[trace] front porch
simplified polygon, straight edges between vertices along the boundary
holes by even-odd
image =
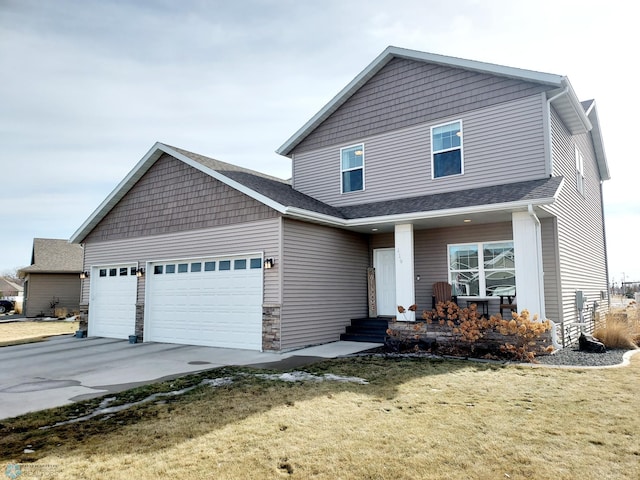
[[[368,315],[372,318],[383,316],[397,317],[399,321],[416,321],[415,313],[433,307],[433,285],[439,282],[448,282],[452,287],[452,292],[461,308],[475,303],[486,317],[502,312],[503,316],[511,309],[504,305],[514,305],[514,310],[525,308],[534,316],[546,319],[545,290],[544,280],[554,280],[554,272],[550,272],[543,278],[543,251],[541,235],[542,225],[534,212],[512,212],[510,222],[479,224],[469,223],[458,226],[432,229],[416,228],[414,224],[395,224],[392,232],[372,235],[370,242],[372,265],[368,275]],[[414,311],[408,307],[418,305]]]

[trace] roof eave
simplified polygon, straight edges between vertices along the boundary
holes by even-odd
[[[557,198],[564,182],[562,181],[552,196],[539,198],[500,203],[430,211],[424,211],[350,219],[344,219],[294,207],[286,207],[285,215],[307,221],[345,228],[375,225],[408,223],[420,220],[441,218],[451,216],[470,215],[480,213],[488,213],[500,211],[515,211],[525,209],[529,206],[547,206],[553,204]]]
[[[596,102],[593,101],[586,113],[591,122],[593,128],[592,129],[591,135],[593,142],[600,177],[602,181],[610,180],[610,173],[604,147],[604,143],[600,127],[599,118],[597,113]]]

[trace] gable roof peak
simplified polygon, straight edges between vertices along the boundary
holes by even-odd
[[[329,102],[281,146],[275,152],[285,156],[290,155],[294,148],[316,128],[343,105],[353,95],[393,59],[398,58],[450,67],[463,69],[487,74],[501,76],[524,81],[543,84],[556,88],[571,88],[566,77],[558,75],[482,62],[392,46],[389,46],[379,55]]]

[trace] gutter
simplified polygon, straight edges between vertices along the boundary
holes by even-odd
[[[546,205],[553,204],[556,199],[556,194],[552,197],[537,199],[534,203],[530,200],[515,202],[493,204],[489,206],[485,205],[463,208],[440,210],[435,210],[431,214],[423,211],[380,216],[348,219],[340,218],[295,207],[286,207],[283,213],[285,215],[318,223],[321,223],[344,228],[364,226],[375,224],[389,224],[404,223],[433,218],[439,218],[457,215],[466,215],[511,209],[533,208],[531,206]]]

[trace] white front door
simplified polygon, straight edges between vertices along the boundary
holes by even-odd
[[[389,315],[393,316],[397,314],[396,305],[395,250],[394,248],[374,249],[374,263],[376,283],[376,293],[377,311],[378,315]]]

